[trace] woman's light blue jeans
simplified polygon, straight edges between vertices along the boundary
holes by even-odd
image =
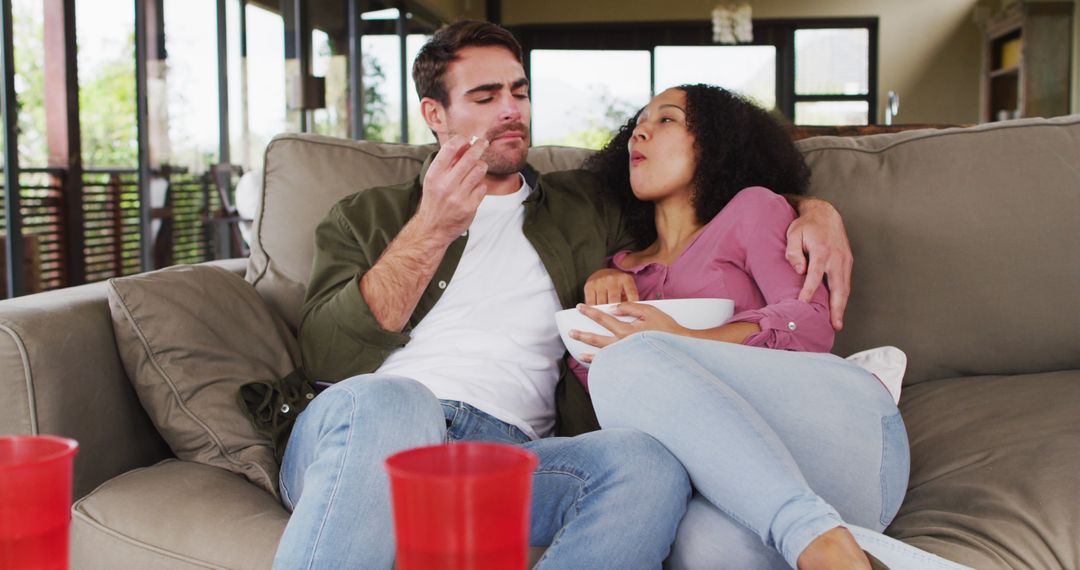
[[[677,539],[670,562],[672,567],[793,568],[803,549],[824,532],[846,523],[880,532],[893,519],[905,495],[909,469],[909,449],[904,423],[889,393],[874,376],[838,357],[827,354],[785,352],[653,332],[634,334],[599,352],[590,370],[589,387],[602,427],[639,429],[658,439],[683,463],[697,492]],[[906,547],[930,561],[934,556]],[[884,541],[903,544],[878,534]]]
[[[658,568],[667,555],[690,496],[690,483],[680,463],[656,439],[635,430],[605,430],[570,438],[553,438],[531,441],[521,431],[464,403],[438,400],[424,385],[406,378],[373,374],[355,377],[338,383],[316,397],[299,417],[291,435],[280,472],[280,487],[284,504],[293,512],[277,550],[274,567],[281,570],[318,569],[388,569],[394,561],[394,538],[388,480],[383,465],[385,458],[400,450],[450,441],[481,440],[521,445],[539,455],[539,466],[533,478],[530,545],[549,546],[536,568]]]

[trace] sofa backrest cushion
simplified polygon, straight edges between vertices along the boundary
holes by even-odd
[[[823,136],[798,142],[812,172],[812,194],[830,200],[843,215],[855,258],[852,292],[843,329],[833,351],[842,355],[876,345],[893,344],[906,352],[909,364],[904,384],[946,377],[1044,372],[1080,368],[1080,311],[1075,310],[1080,274],[1080,115],[1047,120],[1033,119],[963,128],[849,138]]]
[[[249,382],[273,381],[291,374],[300,361],[298,344],[282,320],[272,313],[252,287],[239,276],[219,267],[202,266],[179,266],[109,281],[108,294],[117,346],[125,368],[143,406],[160,434],[179,458],[219,467],[239,474],[277,497],[277,464],[271,439],[257,432],[239,405],[239,387]]]
[[[927,130],[858,137],[817,137],[797,142],[813,172],[811,194],[830,200],[842,213],[855,255],[852,298],[834,352],[844,356],[873,346],[894,345],[906,351],[909,361],[905,384],[936,378],[981,374],[1033,373],[1080,367],[1080,312],[1063,310],[1080,287],[1080,227],[1075,222],[1080,205],[1080,115],[1047,120],[1031,119],[959,129]],[[314,228],[335,201],[360,189],[399,182],[415,175],[431,147],[369,143],[295,134],[278,136],[268,147],[262,205],[247,278],[295,329],[312,258]],[[537,146],[530,151],[530,163],[541,172],[577,167],[589,154],[588,150]]]
[[[300,311],[313,257],[315,228],[335,203],[345,197],[368,188],[397,184],[417,176],[423,162],[436,147],[347,140],[307,134],[283,134],[273,139],[267,147],[261,204],[255,222],[247,279],[273,308],[294,330],[298,328]],[[583,149],[554,147],[534,147],[529,154],[529,163],[541,173],[578,167],[591,152]]]

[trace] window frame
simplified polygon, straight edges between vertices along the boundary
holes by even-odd
[[[866,101],[868,106],[867,125],[877,124],[879,37],[878,33],[879,21],[877,17],[841,18],[753,19],[754,41],[737,45],[773,46],[776,50],[776,109],[794,123],[796,102],[841,101]],[[650,52],[650,90],[655,89],[655,48],[659,46],[713,46],[712,33],[711,22],[704,18],[696,21],[542,24],[512,26],[508,27],[522,45],[526,75],[531,77],[530,62],[532,49],[602,50],[645,50]],[[795,91],[795,31],[807,29],[837,29],[842,28],[868,29],[868,89],[866,94],[850,95],[837,94],[817,95],[797,95]]]

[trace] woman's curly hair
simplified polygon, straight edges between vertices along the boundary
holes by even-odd
[[[693,175],[691,199],[699,222],[707,223],[743,188],[761,185],[779,194],[803,194],[809,185],[810,172],[790,136],[790,126],[781,124],[769,113],[743,97],[722,88],[710,85],[696,84],[676,87],[687,95],[687,125],[694,138],[696,170]],[[603,192],[622,208],[626,217],[628,230],[638,248],[645,248],[656,240],[654,204],[636,199],[630,185],[628,147],[640,110],[626,123],[606,146],[587,161],[584,167],[600,176]]]

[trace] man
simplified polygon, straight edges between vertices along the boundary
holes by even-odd
[[[437,32],[418,54],[413,73],[424,118],[440,142],[440,150],[424,164],[419,178],[395,187],[365,190],[338,203],[316,230],[316,254],[300,329],[305,371],[313,381],[340,381],[317,396],[296,420],[280,471],[283,501],[294,512],[277,551],[276,568],[390,567],[394,555],[388,483],[381,462],[397,450],[446,441],[489,440],[521,445],[540,456],[534,480],[530,544],[549,546],[539,566],[557,568],[658,568],[667,554],[690,492],[685,470],[652,438],[633,431],[599,430],[587,397],[562,363],[563,349],[553,322],[553,312],[581,301],[583,282],[613,250],[625,244],[618,211],[599,201],[588,173],[576,171],[539,177],[526,165],[531,108],[519,45],[505,29],[483,22],[460,22]],[[836,232],[835,212],[821,202],[799,208],[826,215],[825,226]],[[822,276],[811,269],[807,287],[814,289]],[[546,437],[554,432],[577,437]]]

